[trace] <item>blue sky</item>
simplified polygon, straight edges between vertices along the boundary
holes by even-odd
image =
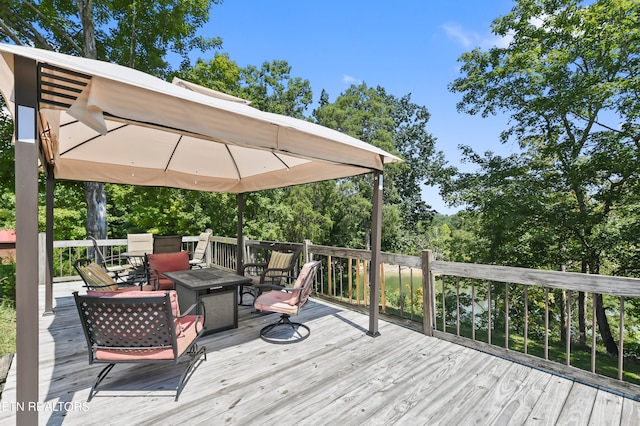
[[[469,170],[469,165],[460,164],[459,144],[469,145],[479,152],[490,150],[505,155],[518,151],[515,145],[501,145],[497,137],[506,124],[505,117],[485,118],[458,113],[455,106],[461,95],[448,92],[447,87],[459,74],[457,60],[461,54],[476,47],[486,48],[503,42],[490,33],[490,24],[494,19],[509,12],[514,4],[512,0],[399,0],[395,1],[363,0],[226,0],[221,4],[212,6],[210,20],[203,31],[204,35],[222,37],[224,51],[240,66],[254,65],[259,67],[264,61],[285,60],[292,66],[291,76],[309,80],[314,94],[314,109],[322,89],[327,91],[332,101],[351,84],[364,82],[369,86],[383,86],[387,92],[399,97],[411,93],[413,102],[427,107],[432,116],[426,129],[437,139],[436,149],[443,151],[449,163]],[[422,197],[440,213],[450,214],[458,210],[446,207],[435,188],[425,188]]]

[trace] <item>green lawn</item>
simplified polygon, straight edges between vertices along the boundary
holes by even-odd
[[[0,355],[10,354],[14,354],[16,350],[16,313],[14,307],[3,302],[0,306]]]

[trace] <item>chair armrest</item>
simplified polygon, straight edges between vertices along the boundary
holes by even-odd
[[[181,314],[176,318],[182,318],[186,316],[202,302],[197,302],[199,303],[195,303],[190,306],[183,312],[181,312]]]
[[[269,265],[266,263],[246,263],[248,264],[244,264],[243,269],[244,270],[250,267],[256,267],[265,268]]]
[[[152,285],[153,290],[159,290],[159,282],[161,274],[160,274],[158,270],[154,269],[148,269],[146,272],[147,277],[148,281],[149,284]]]
[[[277,285],[267,284],[258,284],[253,287],[255,287],[261,290],[278,290],[282,291],[291,292],[299,291],[303,289],[302,287],[286,287]]]

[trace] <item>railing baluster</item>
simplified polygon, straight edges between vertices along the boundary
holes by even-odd
[[[570,365],[571,345],[571,327],[572,305],[572,291],[567,291],[566,303],[567,308],[566,309],[565,333],[566,345],[566,356],[565,363],[568,367]]]
[[[620,308],[619,331],[619,339],[618,362],[618,380],[623,380],[624,356],[624,319],[625,315],[624,308],[624,297],[620,296]]]
[[[360,284],[360,259],[356,259],[356,302],[359,306],[360,304],[360,291],[361,293]]]
[[[456,277],[456,335],[460,337],[460,277]]]
[[[414,308],[415,304],[414,303],[414,298],[413,277],[413,269],[411,269],[410,272],[410,306],[411,312],[410,317],[413,321],[415,312]],[[436,326],[434,321],[434,323],[434,329]]]
[[[398,273],[399,281],[398,279],[399,295],[399,306],[400,314],[401,318],[404,318],[404,300],[403,293],[402,272],[402,268],[399,264],[398,267]]]
[[[527,354],[528,352],[528,322],[529,312],[528,303],[528,286],[525,286],[524,291],[524,353]]]
[[[367,306],[368,302],[368,280],[369,274],[366,272],[368,271],[367,266],[368,263],[366,259],[362,261],[364,266],[363,271],[363,296],[364,294],[363,301],[364,305]]]
[[[505,348],[509,350],[509,287],[508,283],[505,283]]]
[[[385,272],[384,263],[380,262],[380,278],[381,286],[380,295],[381,299],[382,311],[384,313],[386,313],[386,304],[385,283]]]
[[[596,298],[595,293],[591,293],[592,299],[592,321],[591,356],[591,372],[594,373],[596,372],[596,336],[597,332],[596,321],[596,306],[595,302]]]
[[[549,345],[549,289],[545,287],[545,325],[544,348],[544,359],[547,360],[549,359],[548,355]]]
[[[344,263],[343,264],[344,260],[345,259],[341,258],[339,260],[339,266],[338,270],[339,276],[340,289],[339,291],[340,297],[343,301],[344,299],[344,285],[343,281]]]
[[[445,277],[446,276],[442,275],[442,321],[442,331],[446,333],[446,314],[445,291],[446,293],[445,284]]]
[[[472,297],[471,295],[472,315],[472,340],[476,341],[475,330],[475,307],[476,303],[475,292],[475,279],[472,279],[471,285]]]
[[[353,258],[349,257],[347,262],[348,274],[348,288],[349,286],[348,292],[349,302],[352,303],[353,301],[353,286],[352,265],[352,259]]]
[[[488,329],[487,342],[492,345],[492,287],[492,281],[488,281],[488,304],[487,302],[488,310]]]
[[[327,256],[327,275],[328,285],[327,294],[335,297],[335,293],[333,292],[332,279],[333,270],[332,265],[332,258],[331,256]]]

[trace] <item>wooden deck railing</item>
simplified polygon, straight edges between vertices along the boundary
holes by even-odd
[[[424,251],[420,257],[387,253],[382,253],[380,310],[382,317],[401,322],[426,334],[566,375],[586,383],[607,388],[640,398],[640,368],[635,360],[624,358],[625,335],[637,332],[637,326],[629,322],[625,315],[625,305],[640,298],[640,279],[498,266],[448,262],[433,260],[430,251]],[[370,251],[317,245],[305,240],[300,262],[310,259],[322,260],[323,265],[315,290],[316,295],[363,311],[368,310]],[[56,280],[78,279],[71,264],[77,257],[87,257],[91,241],[58,241],[54,243]],[[208,263],[236,271],[237,239],[213,236],[208,254]],[[607,307],[608,316],[619,351],[617,359],[606,354],[601,342],[594,300],[598,300],[601,294]],[[244,239],[245,259],[258,260],[273,242],[256,241]],[[126,249],[126,239],[100,240],[104,253],[115,258]],[[184,249],[192,250],[198,236],[183,237]]]

